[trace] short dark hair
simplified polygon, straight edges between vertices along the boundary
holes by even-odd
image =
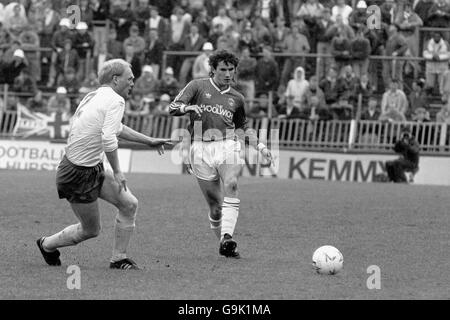
[[[239,63],[239,59],[236,56],[236,55],[229,51],[225,50],[221,50],[216,52],[209,57],[209,64],[211,68],[211,72],[210,75],[213,76],[212,69],[216,69],[218,65],[220,62],[224,62],[226,64],[232,64],[236,69]]]

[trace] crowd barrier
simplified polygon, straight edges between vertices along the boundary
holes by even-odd
[[[325,121],[314,121],[299,119],[259,118],[248,118],[248,125],[259,133],[259,138],[270,142],[274,137],[276,131],[277,143],[281,148],[295,150],[332,151],[390,152],[403,127],[407,125],[420,144],[423,153],[434,154],[450,154],[450,130],[446,123],[427,122],[423,123],[413,122],[387,122],[354,120],[346,121],[337,120]],[[130,115],[125,115],[123,121],[128,126],[147,135],[159,138],[165,138],[180,139],[174,135],[177,129],[187,129],[190,121],[188,116],[178,117],[159,115],[140,116]],[[0,113],[0,137],[13,138],[14,127],[17,121],[17,113],[13,111],[5,111]]]

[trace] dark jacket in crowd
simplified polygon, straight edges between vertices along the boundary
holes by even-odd
[[[409,161],[415,165],[418,166],[419,162],[419,155],[420,147],[417,141],[412,137],[410,137],[407,142],[402,139],[396,142],[394,146],[394,151],[399,154],[402,155],[404,159]]]
[[[351,41],[351,54],[353,59],[356,60],[364,60],[368,58],[371,52],[370,42],[367,38],[363,38],[357,37]]]

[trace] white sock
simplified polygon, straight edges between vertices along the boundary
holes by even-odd
[[[42,244],[45,251],[51,252],[56,250],[57,248],[69,246],[73,246],[83,241],[82,230],[81,224],[76,224],[67,227],[61,231],[51,236],[45,238]]]
[[[221,237],[221,225],[222,219],[217,220],[213,220],[210,216],[209,218],[210,222],[210,226],[213,231],[219,240]]]
[[[233,236],[239,213],[239,208],[240,200],[236,198],[231,198],[225,197],[222,206],[222,218],[221,239],[226,234]]]
[[[126,258],[126,251],[135,228],[134,225],[130,226],[123,226],[116,220],[115,224],[114,233],[114,239],[113,252],[111,260],[113,262],[121,260]]]

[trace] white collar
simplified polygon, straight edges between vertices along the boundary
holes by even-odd
[[[231,89],[231,86],[228,86],[228,88],[222,91],[220,89],[214,82],[211,77],[210,80],[209,78],[211,84],[213,85],[216,90],[222,94],[228,93]]]

